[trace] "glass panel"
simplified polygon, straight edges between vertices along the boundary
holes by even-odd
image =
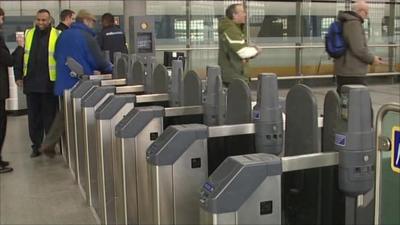
[[[296,35],[296,2],[287,2],[283,3],[277,1],[273,2],[267,1],[269,2],[249,2],[248,6],[249,8],[249,32],[251,41],[259,45],[278,45],[287,44],[292,45],[300,40]]]
[[[381,220],[379,224],[400,224],[400,216],[399,212],[400,204],[399,198],[400,200],[400,174],[393,172],[391,168],[391,152],[381,152],[382,159],[381,160],[382,169],[381,174],[382,179],[381,182],[381,207],[380,216]],[[393,126],[400,126],[400,114],[393,112],[389,112],[384,118],[382,125],[382,135],[391,138],[392,136],[392,130]]]
[[[210,50],[195,50],[189,52],[190,63],[189,67],[197,72],[201,77],[205,77],[207,65],[214,65],[218,64],[218,51],[214,49],[218,47],[218,23],[219,19],[223,18],[225,14],[225,9],[231,4],[241,2],[239,1],[192,1],[190,4],[191,19],[190,32],[190,38],[189,42],[191,47],[196,48],[215,48]]]
[[[302,69],[301,67],[302,74],[307,75],[320,75],[333,74],[333,60],[329,58],[325,51],[325,48],[306,48],[302,50]]]
[[[21,7],[21,15],[25,16],[29,16],[36,15],[36,12],[40,9],[47,9],[53,17],[54,18],[58,17],[59,13],[59,2],[57,1],[20,1]]]
[[[300,37],[296,36],[296,2],[287,2],[269,1],[267,2],[249,2],[249,26],[250,42],[260,46],[284,46],[282,45],[294,46],[296,42],[300,42]],[[251,76],[254,77],[263,72],[270,72],[275,73],[280,76],[294,75],[296,74],[295,61],[295,49],[264,49],[261,54],[251,61]]]
[[[274,73],[280,76],[292,76],[296,75],[295,60],[295,49],[265,49],[259,56],[249,62],[251,62],[251,76],[256,77],[260,73]]]
[[[186,46],[186,1],[146,1],[146,15],[155,16],[155,20],[156,40],[157,49],[174,48],[179,47],[181,48]]]
[[[389,48],[387,47],[370,47],[369,49],[371,53],[380,56],[384,61],[388,62],[389,58]],[[387,64],[385,65],[373,65],[369,66],[369,73],[375,73],[386,72],[390,72],[389,65]]]
[[[193,60],[191,65],[193,70],[197,72],[200,77],[204,79],[206,76],[206,67],[209,65],[217,65],[218,55],[218,51],[216,50],[196,50],[191,53],[192,58]]]

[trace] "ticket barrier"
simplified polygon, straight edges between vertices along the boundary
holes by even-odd
[[[73,135],[69,142],[69,147],[72,147],[69,151],[70,166],[76,179],[80,185],[78,173],[78,157],[77,155],[81,146],[82,140],[82,125],[78,125],[82,123],[82,111],[81,102],[83,98],[93,91],[93,88],[101,86],[107,86],[112,87],[115,85],[120,85],[125,83],[126,79],[112,79],[110,80],[101,80],[97,82],[93,82],[83,81],[83,83],[88,82],[78,90],[79,89],[73,88],[71,91],[72,119],[68,121],[72,121],[72,126],[68,126],[74,130],[67,135]],[[118,86],[118,92],[124,93],[128,92],[143,92],[143,85],[131,85],[127,86]]]
[[[334,129],[334,148],[331,152],[317,153],[279,158],[275,156],[265,154],[247,155],[228,158],[203,184],[201,191],[200,204],[201,224],[286,224],[287,219],[282,215],[287,213],[282,203],[283,197],[287,194],[281,184],[281,177],[284,172],[303,170],[338,165],[338,187],[347,199],[343,207],[345,211],[345,220],[342,224],[365,224],[360,215],[364,210],[362,204],[356,204],[355,198],[362,199],[361,195],[367,194],[373,187],[374,177],[374,130],[372,126],[372,112],[371,103],[367,88],[363,86],[350,85],[342,87],[342,96],[336,109],[340,112],[337,125]],[[323,204],[332,204],[332,202],[324,202]]]
[[[147,160],[150,172],[150,184],[153,212],[153,224],[199,224],[198,190],[208,177],[210,160],[216,156],[215,151],[224,152],[223,148],[212,149],[208,142],[213,138],[246,135],[254,135],[258,131],[265,133],[261,135],[256,135],[254,139],[263,138],[256,145],[258,151],[266,151],[280,154],[283,142],[279,138],[283,135],[282,115],[279,105],[276,75],[260,75],[257,103],[253,112],[256,116],[253,123],[235,124],[237,120],[242,122],[244,117],[251,117],[251,106],[245,111],[246,104],[239,104],[246,98],[251,99],[248,87],[244,82],[237,80],[229,86],[227,99],[228,104],[227,119],[231,125],[213,126],[194,124],[170,126],[162,134],[147,150]],[[229,151],[221,156],[233,154],[242,154],[238,151]],[[243,153],[252,152],[246,149]],[[237,114],[243,114],[241,118]],[[272,137],[267,140],[266,136]],[[260,123],[263,129],[259,128]],[[251,105],[251,100],[247,101]]]
[[[136,108],[129,113],[116,127],[117,145],[114,153],[114,178],[117,224],[153,224],[152,209],[152,197],[149,189],[151,188],[149,171],[147,167],[146,158],[146,151],[148,147],[162,132],[165,127],[171,124],[194,122],[203,122],[207,124],[221,124],[225,113],[225,96],[224,89],[220,75],[220,71],[219,67],[208,67],[207,72],[208,76],[205,94],[205,100],[202,104],[202,93],[201,82],[197,75],[188,73],[185,77],[184,82],[184,98],[182,107],[177,107],[165,108],[157,106]],[[196,117],[196,115],[203,115],[203,118]],[[195,117],[188,120],[188,116]]]
[[[78,162],[78,182],[82,188],[84,194],[88,203],[96,209],[97,207],[97,197],[92,197],[97,195],[92,193],[94,188],[94,192],[97,193],[97,178],[93,181],[89,182],[91,176],[90,176],[93,172],[97,173],[97,167],[93,168],[91,174],[90,171],[89,160],[90,154],[94,152],[89,149],[96,149],[96,135],[91,135],[96,133],[95,123],[96,125],[95,112],[107,99],[111,95],[117,94],[138,93],[143,93],[144,89],[142,85],[122,86],[108,86],[113,83],[111,79],[106,85],[93,87],[92,91],[87,93],[82,99],[81,104],[76,106],[83,108],[75,111],[76,122],[75,126],[76,132],[76,147],[77,151],[76,158]],[[152,95],[145,95],[133,96],[132,98],[136,103],[151,102],[162,102],[168,100],[168,94],[154,94]],[[164,90],[159,90],[160,92],[167,93],[168,79],[166,69],[161,65],[155,68],[154,82],[160,83],[164,82]],[[97,154],[95,154],[94,158],[97,160]],[[91,185],[94,181],[96,185]]]
[[[129,77],[129,74],[132,74],[133,70],[133,64],[136,60],[136,55],[134,54],[129,54],[118,52],[114,52],[113,59],[114,64],[113,71],[113,78],[116,79],[125,78]]]
[[[80,115],[80,99],[92,88],[84,87],[80,87],[84,89],[77,91],[73,91],[79,87],[81,83],[87,82],[87,80],[101,80],[98,86],[107,86],[114,85],[118,86],[125,85],[143,85],[141,86],[137,86],[138,91],[143,92],[144,90],[143,84],[136,83],[137,80],[144,80],[144,73],[145,69],[143,63],[136,61],[138,62],[133,63],[132,69],[132,73],[128,77],[120,79],[112,79],[112,74],[104,75],[83,75],[83,69],[80,64],[73,60],[69,60],[68,67],[71,69],[71,73],[76,77],[81,77],[77,84],[72,88],[64,91],[64,103],[66,126],[66,130],[67,142],[66,144],[67,148],[65,156],[68,160],[68,164],[74,177],[77,179],[76,174],[76,153],[75,128],[75,124],[74,119],[76,114]],[[90,87],[93,86],[90,84],[86,84]],[[76,94],[71,95],[72,91]],[[71,166],[70,162],[74,163]]]
[[[112,75],[110,74],[106,74],[108,75],[96,75],[88,76],[84,78],[77,82],[77,83],[72,89],[68,89],[64,91],[64,101],[62,101],[64,109],[65,127],[65,135],[66,133],[65,142],[66,148],[63,148],[63,158],[67,165],[69,165],[70,161],[70,156],[69,152],[74,147],[70,146],[75,142],[72,140],[74,136],[73,132],[74,132],[73,126],[72,111],[72,106],[71,93],[73,89],[82,89],[80,88],[86,89],[86,87],[80,87],[84,82],[86,80],[96,80],[111,79]],[[73,171],[75,170],[70,170]]]
[[[115,140],[114,129],[115,125],[120,119],[120,112],[124,117],[127,111],[122,111],[122,106],[116,108],[114,107],[103,109],[104,105],[96,104],[99,108],[96,110],[92,107],[85,107],[82,116],[87,119],[83,124],[84,128],[84,152],[88,155],[85,159],[84,155],[81,159],[86,160],[86,165],[90,189],[88,192],[90,205],[94,208],[102,223],[114,223],[115,219],[114,194],[114,188],[113,177],[107,176],[113,173],[113,158],[106,157],[113,154],[113,148]],[[170,89],[168,86],[169,77],[166,69],[163,65],[159,65],[155,68],[153,76],[154,80],[153,91],[159,92],[159,94],[146,94],[133,96],[134,105],[144,106],[150,104],[158,104],[163,105],[168,104],[172,105],[177,103],[181,104],[181,100],[174,97],[179,96],[183,96],[183,94],[175,94],[173,90],[179,90],[183,83],[183,75],[182,62],[176,60],[174,63]],[[101,114],[110,110],[115,113],[105,117]],[[94,114],[97,120],[89,121],[89,118],[94,118]],[[97,135],[90,135],[93,130]],[[96,112],[101,109],[105,112]],[[109,127],[112,127],[112,132],[109,131]],[[89,151],[92,149],[97,149],[97,151]],[[134,106],[131,105],[128,111]],[[95,144],[94,148],[90,145]],[[103,94],[104,98],[107,95]]]

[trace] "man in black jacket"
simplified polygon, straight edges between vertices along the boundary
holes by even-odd
[[[128,52],[124,32],[116,25],[115,24],[114,16],[113,15],[109,13],[105,13],[102,17],[102,31],[98,34],[97,39],[98,42],[101,50],[104,51],[109,51],[110,55],[110,59],[113,64],[113,56],[115,52],[129,53]]]
[[[57,29],[61,31],[63,31],[70,28],[73,22],[75,22],[75,12],[69,9],[65,9],[61,11],[60,16],[60,22],[56,28]]]
[[[2,34],[2,26],[4,22],[4,18],[5,16],[4,12],[2,8],[0,8],[0,173],[4,173],[11,172],[13,169],[9,167],[9,162],[3,161],[1,152],[2,150],[6,132],[7,120],[7,116],[5,106],[5,102],[9,95],[9,86],[8,71],[8,67],[13,66],[13,59],[5,43],[4,38]]]
[[[22,68],[15,68],[16,81],[19,86],[23,86],[23,90],[27,98],[29,133],[32,144],[32,152],[31,157],[36,157],[40,155],[39,149],[45,132],[47,134],[49,130],[57,111],[58,103],[58,99],[53,93],[54,87],[54,83],[56,79],[56,62],[54,56],[55,47],[60,31],[51,27],[50,17],[51,19],[50,11],[42,9],[37,12],[36,16],[35,27],[25,31],[25,44],[24,48],[18,46],[17,50],[20,57],[17,65],[23,64]]]

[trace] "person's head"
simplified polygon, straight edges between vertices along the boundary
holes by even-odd
[[[243,4],[233,4],[229,6],[228,7],[225,13],[227,17],[237,24],[245,24],[246,22],[246,12],[244,7]]]
[[[115,20],[113,15],[110,13],[105,13],[104,15],[103,13],[101,20],[103,28],[104,27],[109,27],[115,24]]]
[[[61,11],[60,16],[60,21],[66,25],[66,26],[70,27],[73,22],[75,22],[75,12],[69,9],[65,9]]]
[[[79,22],[81,22],[88,26],[88,27],[93,29],[95,25],[96,20],[95,16],[86,10],[80,10],[77,15],[76,17],[76,21]]]
[[[3,25],[4,21],[5,14],[3,9],[1,7],[0,10],[0,27]]]
[[[46,29],[50,26],[51,22],[51,17],[50,12],[46,9],[41,9],[37,11],[35,23],[37,27],[41,30],[45,30]]]
[[[353,5],[353,9],[361,18],[366,19],[368,18],[369,12],[369,8],[368,3],[364,0],[359,0]]]

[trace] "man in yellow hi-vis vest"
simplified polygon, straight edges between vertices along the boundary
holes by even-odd
[[[49,11],[45,9],[41,9],[36,13],[35,27],[25,31],[25,47],[18,49],[20,57],[20,68],[16,67],[16,81],[18,86],[22,86],[27,99],[29,133],[32,143],[32,152],[31,157],[36,157],[40,155],[39,149],[45,132],[47,135],[57,111],[58,105],[58,98],[53,94],[54,82],[56,79],[56,62],[54,58],[55,45],[60,32],[51,26],[51,16]]]

